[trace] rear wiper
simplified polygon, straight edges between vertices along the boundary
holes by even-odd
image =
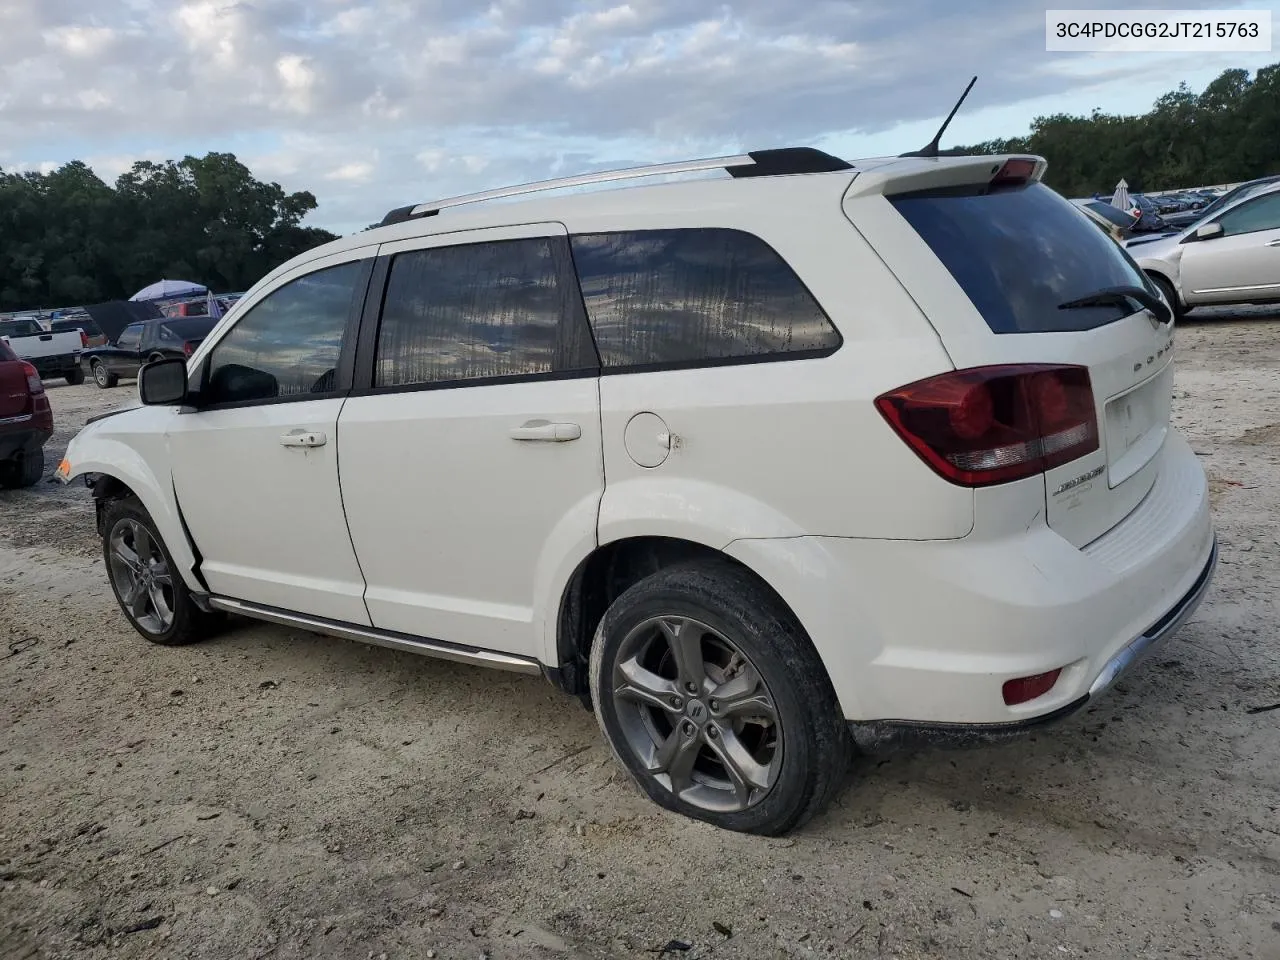
[[[1164,301],[1147,289],[1134,285],[1125,285],[1101,289],[1093,293],[1059,304],[1058,309],[1073,309],[1110,305],[1125,306],[1132,300],[1155,314],[1162,324],[1170,322],[1172,318],[1172,313]]]

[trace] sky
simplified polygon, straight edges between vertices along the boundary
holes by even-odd
[[[912,150],[926,143],[973,73],[980,79],[942,145],[1023,134],[1035,116],[1061,112],[1141,113],[1181,80],[1198,90],[1226,68],[1254,69],[1280,60],[1276,53],[1124,54],[1045,53],[1044,5],[1024,0],[624,0],[110,0],[5,0],[0,6],[0,168],[48,170],[74,158],[84,160],[109,182],[138,159],[162,160],[215,150],[233,152],[260,178],[316,194],[320,206],[306,222],[342,233],[354,232],[404,204],[585,170],[718,155],[778,146],[814,145],[850,159]],[[1124,7],[1242,9],[1280,10],[1280,0],[1128,3]],[[1056,0],[1052,7],[1118,7]]]

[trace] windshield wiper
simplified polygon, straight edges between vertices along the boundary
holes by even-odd
[[[1163,324],[1172,321],[1172,313],[1163,300],[1149,290],[1135,285],[1123,285],[1101,289],[1090,294],[1059,304],[1058,309],[1075,309],[1107,305],[1126,306],[1132,301],[1151,311]]]

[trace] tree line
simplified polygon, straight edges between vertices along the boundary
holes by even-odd
[[[1049,160],[1045,182],[1068,197],[1084,197],[1099,192],[1110,193],[1122,177],[1133,192],[1181,189],[1242,181],[1280,172],[1280,64],[1274,64],[1251,74],[1245,69],[1227,69],[1197,95],[1184,84],[1160,97],[1149,112],[1135,116],[1118,116],[1095,110],[1087,116],[1060,114],[1034,119],[1028,135],[948,150],[947,153],[1033,153]]]
[[[0,310],[72,306],[127,298],[139,289],[163,277],[201,282],[217,292],[243,290],[278,265],[309,248],[336,237],[327,231],[299,225],[303,217],[318,205],[311,192],[286,193],[279,184],[261,182],[230,153],[212,153],[162,163],[138,162],[109,186],[81,161],[73,161],[49,173],[0,171]]]

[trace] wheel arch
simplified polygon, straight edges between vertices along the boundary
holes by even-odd
[[[543,666],[549,680],[562,690],[587,702],[589,697],[587,666],[595,633],[610,603],[630,586],[661,570],[677,564],[698,560],[709,560],[746,573],[804,628],[797,614],[767,579],[745,562],[707,544],[672,536],[636,536],[615,540],[598,546],[580,561],[562,590],[556,612],[555,666]]]

